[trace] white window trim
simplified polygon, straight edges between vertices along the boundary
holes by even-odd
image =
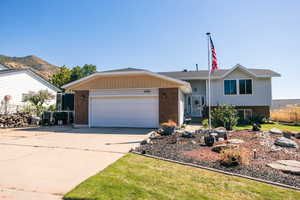
[[[254,94],[253,79],[251,78],[243,78],[239,79],[223,79],[223,96],[230,96],[228,97],[233,96],[253,96]],[[239,87],[239,80],[251,80],[252,88],[252,93],[250,94],[240,94]],[[236,83],[236,85],[237,93],[235,94],[225,94],[225,80],[236,80],[237,85]]]
[[[239,88],[238,79],[224,79],[223,82],[223,95],[226,96],[238,96],[239,94],[239,90],[238,92]],[[236,82],[236,94],[225,94],[225,82],[226,80],[231,81],[231,80],[235,80]]]
[[[238,91],[238,94],[242,96],[252,96],[254,92],[252,91],[254,91],[253,86],[253,79],[251,78],[241,78],[243,79],[238,79],[238,83],[240,80],[251,80],[251,87],[252,89],[251,94],[240,94],[240,91]],[[239,82],[238,84],[238,90],[239,88]]]

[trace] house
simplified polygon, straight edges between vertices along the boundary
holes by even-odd
[[[255,116],[263,116],[268,118],[270,115],[270,108],[272,104],[272,78],[281,76],[280,74],[268,69],[260,69],[246,68],[239,64],[238,64],[230,69],[220,69],[211,74],[211,104],[212,108],[223,104],[234,105],[238,109],[239,117],[243,120]],[[185,97],[185,114],[192,117],[203,117],[208,114],[206,110],[208,99],[208,70],[201,70],[199,71],[167,72],[161,72],[159,74],[186,81],[190,83],[193,92]]]
[[[184,120],[184,116],[203,117],[205,108],[207,104],[208,91],[207,86],[208,71],[159,72],[161,73],[156,73],[146,70],[131,68],[115,70],[95,73],[89,76],[62,86],[67,91],[75,93],[75,126],[98,127],[158,127],[160,123],[172,120],[181,125]],[[272,100],[271,78],[280,76],[281,75],[270,70],[262,69],[249,69],[237,64],[233,68],[226,70],[218,70],[213,73],[211,82],[212,100],[212,106],[215,107],[222,104],[230,104],[238,106],[239,112],[246,118],[254,114],[268,116]]]
[[[15,112],[20,109],[26,104],[23,101],[26,96],[30,92],[36,92],[42,90],[47,90],[56,96],[56,93],[61,91],[59,89],[31,70],[30,68],[24,69],[17,69],[1,67],[0,72],[0,100],[1,104],[0,105],[0,113],[4,113],[4,97],[8,95],[11,96],[11,100],[9,102],[9,112]],[[56,98],[49,103],[49,105],[56,103]]]

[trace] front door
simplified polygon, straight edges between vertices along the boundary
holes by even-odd
[[[202,112],[204,104],[204,97],[201,95],[192,95],[191,98],[191,116],[194,117],[202,117]]]

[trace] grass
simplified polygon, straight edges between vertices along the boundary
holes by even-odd
[[[291,200],[300,199],[300,192],[273,186],[250,180],[236,177],[229,176],[209,171],[163,161],[132,154],[128,154],[99,173],[86,180],[64,196],[64,200],[156,200],[176,200],[174,199],[189,200],[191,199],[196,200],[241,200]]]
[[[267,131],[273,128],[277,128],[281,130],[285,130],[297,132],[300,132],[300,126],[295,126],[280,124],[261,124],[262,128],[260,128],[264,131]],[[252,129],[252,126],[250,125],[239,125],[234,128],[236,130]]]

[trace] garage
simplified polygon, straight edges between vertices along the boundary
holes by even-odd
[[[155,73],[145,70],[128,68],[130,69],[124,69],[102,72],[98,72],[89,76],[62,86],[66,91],[74,93],[75,122],[74,126],[79,127],[126,127],[149,128],[157,128],[162,123],[171,120],[180,125],[183,123],[184,113],[184,94],[191,92],[191,88],[188,82],[183,81]]]
[[[133,127],[154,128],[158,127],[159,123],[158,114],[159,110],[158,97],[156,96],[143,95],[137,96],[112,96],[103,95],[99,96],[94,96],[90,98],[90,116],[89,127]]]

